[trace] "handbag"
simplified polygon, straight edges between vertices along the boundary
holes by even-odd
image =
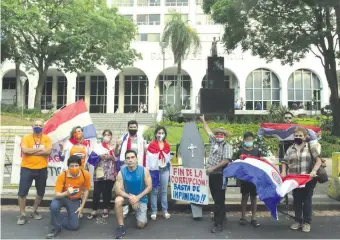
[[[327,162],[323,159],[321,159],[322,163],[320,167],[317,171],[316,173],[317,177],[315,177],[317,181],[318,182],[322,184],[328,182],[328,176],[327,172],[325,168],[326,166],[325,162]],[[315,158],[314,160],[313,153],[312,155],[310,144],[308,144],[308,146],[310,154],[312,161],[312,166],[311,171],[314,166],[315,166],[316,160]]]

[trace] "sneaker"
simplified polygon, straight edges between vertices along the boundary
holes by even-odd
[[[297,230],[301,228],[302,226],[300,223],[296,222],[289,227],[293,230]]]
[[[115,237],[115,239],[120,239],[124,236],[126,232],[124,226],[120,225],[116,230]]]
[[[30,214],[30,218],[34,218],[36,220],[41,220],[42,218],[42,216],[36,211],[34,211],[34,212]]]
[[[54,229],[49,233],[47,234],[46,239],[53,239],[58,235],[61,233],[61,229]]]
[[[151,215],[151,219],[154,220],[156,220],[157,216],[157,213],[152,213]]]
[[[170,219],[171,215],[167,212],[166,213],[165,211],[163,215],[165,219]]]
[[[215,226],[211,229],[211,233],[213,233],[222,232],[223,230],[222,226],[219,224],[216,226]]]
[[[24,225],[26,222],[26,216],[24,215],[20,215],[17,221],[17,224],[20,225]]]
[[[302,225],[302,231],[305,232],[310,232],[311,228],[311,225],[307,223],[306,223]]]

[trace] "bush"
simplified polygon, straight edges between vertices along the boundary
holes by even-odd
[[[37,118],[48,119],[49,117],[52,113],[51,111],[45,114],[41,113],[41,110],[39,109],[30,109],[24,108],[23,111],[24,117],[29,118]],[[15,116],[19,116],[22,114],[22,110],[19,106],[19,108],[15,105],[1,104],[1,114],[11,115]]]
[[[177,109],[175,106],[168,105],[170,106],[166,106],[164,107],[163,116],[163,120],[168,121],[176,121],[176,123],[179,119],[181,115],[181,111],[178,107]]]
[[[289,110],[290,109],[285,106],[273,104],[268,111],[269,121],[274,123],[278,123],[282,122],[284,117],[285,113],[289,111]]]

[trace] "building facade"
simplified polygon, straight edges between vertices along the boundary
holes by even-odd
[[[199,113],[199,89],[205,86],[207,67],[207,58],[210,54],[210,50],[213,37],[220,38],[223,34],[223,26],[215,25],[209,17],[203,13],[201,0],[110,0],[108,4],[118,7],[120,14],[130,19],[138,26],[138,34],[132,45],[144,58],[121,70],[109,69],[105,66],[97,66],[96,70],[90,73],[67,73],[52,67],[48,71],[45,87],[41,101],[43,109],[58,108],[80,99],[84,99],[91,113],[133,112],[138,111],[141,104],[146,104],[151,114],[163,109],[165,105],[174,104],[174,90],[177,69],[170,48],[165,48],[164,55],[160,44],[162,32],[172,10],[179,11],[192,27],[196,29],[200,37],[202,47],[196,55],[190,54],[182,63],[181,100],[183,112]],[[280,104],[288,106],[295,104],[306,110],[312,110],[312,101],[314,97],[318,109],[328,104],[330,93],[322,65],[319,59],[311,55],[292,66],[280,64],[280,60],[269,63],[237,48],[232,54],[227,54],[224,50],[222,44],[218,44],[218,55],[224,57],[225,77],[224,79],[226,86],[234,89],[236,101],[243,101],[245,105],[243,110],[254,110],[260,102],[263,110],[267,109],[273,104]],[[12,104],[17,101],[24,102],[24,107],[33,108],[38,75],[34,73],[29,73],[22,65],[20,70],[23,82],[16,82],[15,73],[15,65],[11,62],[5,62],[1,67],[1,104]],[[16,88],[20,84],[17,98]]]

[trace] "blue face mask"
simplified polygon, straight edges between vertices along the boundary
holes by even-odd
[[[249,147],[253,147],[253,142],[244,142],[244,147],[251,148]]]
[[[43,128],[41,127],[33,127],[33,132],[37,134],[40,134],[42,132]]]

